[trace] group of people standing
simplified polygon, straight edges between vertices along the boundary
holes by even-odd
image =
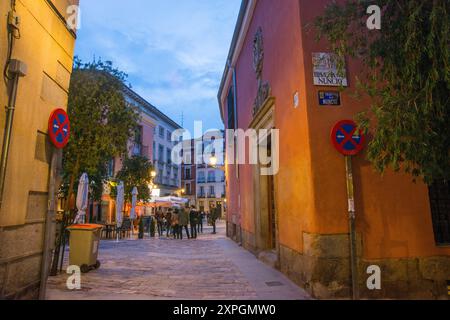
[[[186,206],[186,208],[171,208],[165,214],[161,209],[157,211],[155,216],[157,224],[157,228],[159,237],[166,235],[167,238],[171,236],[176,239],[183,239],[183,229],[186,233],[188,239],[196,239],[199,233],[203,233],[203,224],[206,214],[196,210],[195,206]],[[219,217],[216,208],[212,208],[211,212],[208,217],[209,222],[213,227],[213,234],[216,234],[216,221]]]

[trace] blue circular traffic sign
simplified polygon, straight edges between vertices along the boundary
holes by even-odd
[[[53,111],[49,119],[48,129],[50,141],[54,144],[56,148],[61,149],[65,147],[68,143],[70,136],[70,124],[69,117],[65,110],[61,109],[58,109]]]
[[[333,128],[331,135],[331,139],[334,146],[341,154],[348,156],[353,156],[358,154],[363,150],[365,141],[365,137],[362,131],[358,130],[358,126],[354,121],[350,120],[344,120],[337,123]]]

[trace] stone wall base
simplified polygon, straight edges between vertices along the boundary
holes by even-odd
[[[450,256],[418,258],[368,260],[361,256],[362,238],[358,236],[358,260],[359,294],[361,299],[448,299],[447,282],[450,278]],[[309,292],[313,297],[321,299],[351,298],[351,274],[349,252],[349,235],[318,235],[304,234],[304,253],[300,254],[284,246],[280,246],[280,260],[281,271]],[[378,266],[381,271],[381,290],[368,290],[367,281],[372,274],[367,274],[368,266]]]
[[[448,299],[447,281],[450,280],[450,256],[420,257],[397,259],[389,259],[371,260],[363,258],[361,253],[362,243],[362,238],[358,235],[358,259],[359,293],[361,299]],[[308,234],[303,235],[304,247],[304,252],[300,253],[280,244],[280,257],[279,266],[281,271],[315,298],[320,299],[350,299],[352,294],[351,289],[351,276],[349,246],[349,238],[347,234],[326,235]],[[367,281],[371,275],[367,273],[368,266],[379,266],[381,270],[381,290],[368,290]],[[255,245],[255,236],[250,233],[243,231],[243,247],[255,254],[259,253]]]
[[[259,253],[256,246],[256,238],[254,234],[249,232],[245,230],[242,230],[242,246],[249,251],[256,255]]]
[[[26,300],[39,298],[39,292],[42,258],[42,253],[44,233],[44,223],[30,223],[24,225],[4,228],[0,228],[0,299],[13,299]]]

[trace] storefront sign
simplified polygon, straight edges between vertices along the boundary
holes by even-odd
[[[338,67],[338,63],[340,58],[335,54],[331,53],[313,53],[313,63],[314,85],[319,86],[342,86],[347,87],[348,83],[346,75],[346,67],[344,61],[344,75],[339,74]]]
[[[319,105],[324,106],[339,106],[341,105],[340,94],[338,91],[319,91]]]

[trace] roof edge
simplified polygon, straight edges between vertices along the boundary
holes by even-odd
[[[139,102],[151,112],[155,113],[155,114],[163,120],[177,129],[183,129],[180,125],[170,118],[156,107],[154,106],[129,87],[125,85],[124,86],[124,91],[127,95],[128,94]]]
[[[240,34],[248,7],[250,0],[242,0],[240,10],[235,28],[226,63],[222,77],[217,97],[222,120],[223,123],[224,121],[223,109],[221,103],[221,98],[224,88],[225,84],[230,68],[231,63],[234,55],[239,38]]]

